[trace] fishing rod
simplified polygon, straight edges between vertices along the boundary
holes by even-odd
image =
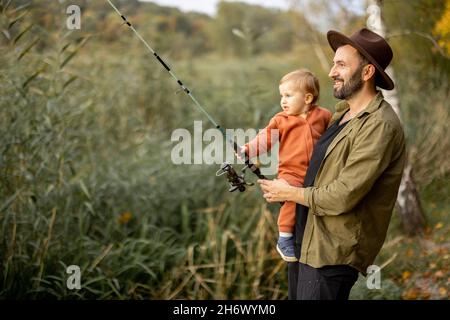
[[[186,94],[193,102],[194,104],[222,134],[227,142],[231,144],[236,155],[240,158],[241,151],[234,139],[229,139],[225,131],[210,115],[201,105],[193,95],[192,93],[179,79],[164,60],[156,53],[148,43],[137,31],[133,26],[111,1],[107,0],[110,5],[123,20],[139,39],[153,55],[158,61],[168,72]],[[226,177],[230,185],[229,191],[232,192],[238,190],[241,192],[245,191],[246,187],[254,184],[245,181],[245,171],[248,167],[259,179],[267,179],[261,172],[258,166],[252,163],[246,153],[243,153],[245,166],[242,168],[240,176],[231,165],[227,163],[223,163],[220,168],[216,173],[216,176],[226,175]]]

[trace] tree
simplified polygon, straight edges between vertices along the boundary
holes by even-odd
[[[450,0],[447,0],[445,10],[441,17],[437,22],[434,28],[433,33],[437,36],[439,37],[438,43],[440,47],[442,47],[444,51],[444,55],[450,56]]]
[[[412,235],[423,232],[425,224],[425,219],[416,186],[413,177],[413,172],[411,162],[407,161],[400,186],[397,201],[397,210],[400,216],[403,227],[407,234]],[[367,26],[368,28],[384,37],[386,36],[386,28],[383,22],[381,14],[381,8],[382,0],[370,0],[370,4],[367,9],[369,16],[367,20]],[[394,110],[401,120],[400,103],[397,90],[395,88],[390,91],[382,90],[385,98],[392,106]],[[395,82],[395,76],[393,68],[390,66],[385,70]]]

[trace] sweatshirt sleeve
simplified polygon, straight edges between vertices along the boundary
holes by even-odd
[[[255,138],[250,141],[249,143],[245,144],[245,151],[247,155],[251,158],[267,153],[272,147],[272,146],[278,142],[280,137],[279,126],[276,115],[270,121],[268,125],[257,134]]]

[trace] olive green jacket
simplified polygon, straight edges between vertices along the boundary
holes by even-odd
[[[372,264],[385,239],[392,212],[396,199],[406,158],[404,133],[400,121],[391,106],[384,99],[380,91],[366,108],[359,113],[342,129],[329,146],[317,174],[313,187],[305,188],[304,195],[310,214],[307,220],[302,244],[300,262],[319,268],[323,266],[343,264],[353,266],[365,275],[368,266]],[[344,101],[338,103],[330,125],[339,119],[349,108],[348,104]]]

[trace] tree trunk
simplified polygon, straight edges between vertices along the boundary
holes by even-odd
[[[422,232],[425,224],[425,220],[420,202],[419,197],[412,174],[412,168],[411,164],[407,163],[404,170],[397,199],[396,207],[401,219],[402,225],[405,231],[409,235],[414,235]]]
[[[407,160],[399,190],[396,206],[405,232],[409,235],[419,234],[423,232],[425,225],[425,217],[421,206],[419,197],[415,183],[413,179],[412,167],[408,160]],[[367,27],[371,30],[385,37],[386,29],[381,17],[381,8],[382,0],[371,0],[367,11],[369,14],[367,21]],[[401,120],[400,103],[395,87],[392,91],[382,90],[385,99],[390,103]],[[389,66],[386,71],[395,82],[395,77],[393,68]]]

